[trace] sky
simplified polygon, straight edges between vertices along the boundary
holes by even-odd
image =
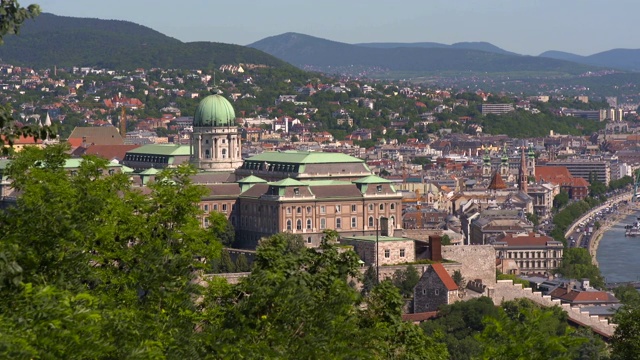
[[[346,43],[373,42],[438,42],[448,44],[467,41],[487,41],[506,50],[522,54],[537,55],[546,50],[557,50],[587,55],[615,48],[640,48],[640,37],[635,36],[640,6],[640,0],[369,0],[246,0],[242,1],[224,0],[19,0],[22,6],[38,3],[44,12],[67,16],[125,20],[141,24],[182,41],[208,41],[246,45],[264,38],[288,32],[295,32]]]

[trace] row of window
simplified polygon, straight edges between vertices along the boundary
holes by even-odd
[[[222,203],[220,212],[227,212],[228,210],[228,206],[227,204],[223,204]],[[209,213],[210,209],[210,208],[209,204],[204,204],[203,207],[203,209],[205,213]],[[219,210],[218,204],[213,204],[213,211],[219,211],[218,208]]]
[[[303,207],[300,206],[292,208],[287,206],[286,210],[287,214],[291,214],[294,208],[297,214],[302,214],[303,210]],[[342,213],[342,205],[335,205],[335,213],[339,214]],[[319,211],[321,214],[325,214],[327,209],[326,206],[323,205],[319,207]],[[356,204],[352,204],[350,207],[351,212],[357,212],[358,208]],[[385,207],[385,203],[381,203],[378,205],[379,211],[384,211]],[[369,204],[367,209],[371,212],[374,211],[375,205],[373,204]],[[306,206],[306,214],[311,214],[312,210],[312,206]],[[390,210],[396,210],[396,203],[390,203]]]
[[[539,258],[539,259],[547,257],[545,253],[543,252],[537,252],[521,251],[519,252],[508,252],[507,255],[510,260],[512,258],[515,259],[521,258],[519,259]],[[551,253],[551,257],[554,258],[558,257],[559,253],[555,250],[554,249]]]
[[[342,229],[342,218],[335,218],[335,229]],[[291,219],[287,219],[286,224],[286,229],[289,231],[293,230],[293,222]],[[312,219],[306,219],[306,225],[305,229],[309,230],[313,229],[313,224]],[[351,228],[353,229],[358,227],[357,217],[351,217]],[[320,218],[320,230],[323,230],[327,228],[326,222],[326,218]],[[368,217],[368,227],[371,228],[375,226],[375,220],[373,216]],[[303,230],[303,221],[299,218],[296,222],[296,230]],[[395,220],[394,216],[390,216],[390,223],[395,225]],[[404,254],[404,249],[402,249],[402,253]],[[401,256],[404,257],[404,255]]]
[[[406,256],[406,252],[404,248],[400,249],[399,250],[399,257],[403,258]],[[385,249],[384,252],[384,257],[386,258],[390,258],[391,254],[391,250],[389,249]]]

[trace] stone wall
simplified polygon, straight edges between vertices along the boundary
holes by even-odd
[[[440,306],[448,303],[449,293],[446,287],[434,270],[428,269],[414,288],[413,313],[419,313],[424,312],[437,311]]]
[[[578,307],[572,307],[568,304],[562,304],[560,300],[554,299],[539,292],[535,292],[530,288],[523,288],[522,284],[514,284],[512,280],[498,280],[494,286],[486,288],[495,305],[500,304],[505,301],[514,300],[520,298],[526,298],[538,304],[546,307],[559,306],[568,314],[569,319],[581,325],[589,327],[593,330],[607,337],[611,337],[615,331],[616,324],[611,324],[605,319],[601,319],[597,316],[590,316],[588,312],[582,310]]]
[[[392,278],[394,273],[398,270],[405,270],[410,265],[395,265],[391,266],[379,266],[379,272],[380,280],[388,279]],[[443,266],[452,277],[455,270],[461,271],[463,265],[459,263],[442,263]],[[428,264],[411,264],[417,271],[420,276],[431,266]],[[368,268],[368,266],[360,268],[361,273],[364,274]],[[358,284],[359,287],[362,284]]]
[[[472,280],[481,279],[483,284],[488,285],[495,284],[496,274],[496,253],[493,245],[475,245],[461,246],[452,245],[448,246],[442,246],[442,258],[462,264],[461,271],[462,276],[468,281]]]
[[[250,275],[252,273],[248,272],[243,272],[241,273],[228,273],[212,274],[208,274],[204,275],[205,280],[206,279],[210,279],[214,277],[218,277],[226,279],[228,283],[232,284],[236,284],[242,279]]]

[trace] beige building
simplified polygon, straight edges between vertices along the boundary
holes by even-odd
[[[517,265],[521,274],[551,274],[561,264],[564,247],[562,243],[554,240],[550,237],[531,232],[529,233],[505,234],[499,237],[492,243],[496,250],[496,259],[514,260]]]

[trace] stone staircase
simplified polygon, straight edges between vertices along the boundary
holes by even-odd
[[[605,319],[601,319],[597,316],[590,316],[588,312],[582,310],[578,307],[572,307],[568,304],[562,304],[560,300],[554,299],[552,300],[550,296],[544,295],[540,292],[535,292],[530,288],[523,288],[523,284],[514,284],[512,280],[498,280],[495,286],[487,287],[485,295],[489,296],[493,300],[494,304],[500,304],[505,301],[515,300],[521,298],[526,298],[542,306],[548,307],[559,306],[567,313],[570,320],[579,325],[588,327],[602,336],[609,338],[614,334],[616,325]]]

